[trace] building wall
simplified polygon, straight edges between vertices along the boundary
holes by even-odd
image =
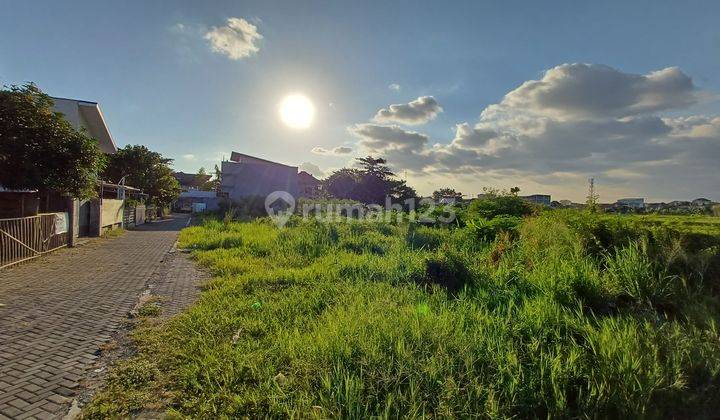
[[[297,168],[278,164],[249,162],[241,163],[225,161],[222,165],[221,191],[226,194],[230,200],[238,200],[250,196],[266,196],[275,191],[285,191],[297,198],[298,193]]]
[[[642,208],[645,206],[644,199],[642,198],[628,198],[626,199],[621,199],[617,200],[617,204],[634,208]]]
[[[53,98],[54,103],[53,110],[62,113],[64,117],[76,130],[80,130],[82,128],[89,130],[88,124],[82,119],[78,109],[77,101],[58,98]]]
[[[103,199],[101,206],[101,228],[104,228],[116,225],[122,228],[123,216],[124,200],[110,199]]]
[[[551,204],[551,195],[536,194],[534,195],[524,196],[520,197],[532,203],[548,206],[552,205]]]
[[[99,142],[99,146],[101,151],[107,154],[112,154],[116,152],[116,147],[113,143],[102,116],[99,105],[93,103],[61,98],[52,98],[54,103],[53,108],[54,111],[62,113],[64,118],[78,131],[84,130],[90,136],[96,138]],[[88,122],[89,117],[92,121]]]

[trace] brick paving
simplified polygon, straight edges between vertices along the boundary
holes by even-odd
[[[152,294],[164,296],[163,315],[170,316],[180,311],[196,298],[203,275],[184,254],[174,251],[178,231],[187,224],[188,216],[176,215],[172,220],[143,225],[116,238],[95,240],[78,248],[61,250],[17,267],[0,271],[0,420],[7,418],[61,418],[80,389],[80,385],[99,354],[99,346],[109,341],[112,334],[120,328],[143,291],[150,290]]]

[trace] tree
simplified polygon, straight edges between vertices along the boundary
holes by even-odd
[[[417,197],[415,190],[407,185],[405,181],[396,179],[394,174],[389,168],[385,159],[368,156],[366,158],[357,158],[359,169],[344,168],[334,172],[324,181],[325,187],[324,189],[337,198],[350,199],[370,204],[384,204],[387,196],[396,201],[402,201]]]
[[[211,191],[215,190],[215,182],[213,182],[212,177],[208,175],[207,171],[204,167],[200,167],[197,172],[194,183],[196,187],[200,190],[205,191]]]
[[[173,175],[173,170],[169,167],[173,160],[164,157],[159,153],[151,151],[145,146],[139,145],[132,146],[128,145],[109,157],[107,166],[102,174],[104,179],[117,184],[123,177],[126,185],[142,189],[144,193],[148,194],[152,202],[161,207],[167,206],[179,196],[180,190],[179,184]]]
[[[98,141],[87,135],[84,131],[79,132],[59,114],[52,111],[53,100],[33,84],[29,83],[22,86],[12,86],[0,90],[0,185],[10,189],[37,189],[42,193],[50,190],[80,198],[89,198],[96,194],[98,180],[97,175],[104,165],[104,156],[99,148]]]
[[[359,170],[355,169],[342,168],[334,172],[323,181],[324,186],[324,190],[328,191],[333,197],[343,199],[355,199],[355,192],[359,185],[362,173]]]
[[[221,184],[221,180],[222,172],[220,168],[216,163],[214,166],[214,175],[210,182],[211,190],[215,191],[219,191],[219,188]]]
[[[432,196],[434,200],[438,200],[444,197],[452,197],[457,199],[461,199],[462,197],[462,193],[457,191],[452,188],[446,187],[447,188],[442,188],[437,190],[432,193]]]
[[[395,176],[395,175],[389,168],[386,164],[388,162],[382,158],[375,158],[368,156],[364,158],[356,158],[360,167],[362,172],[367,175],[375,176],[381,179],[388,179]]]
[[[586,208],[589,212],[594,213],[598,212],[600,207],[599,204],[599,196],[596,192],[595,187],[594,178],[590,178],[588,181],[588,195],[586,198]]]

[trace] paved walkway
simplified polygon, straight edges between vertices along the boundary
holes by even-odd
[[[112,333],[119,329],[143,292],[150,289],[152,294],[164,296],[164,314],[171,315],[181,310],[194,300],[199,292],[197,286],[204,277],[183,254],[175,253],[173,247],[180,229],[186,225],[189,217],[177,214],[173,220],[147,224],[116,238],[95,240],[77,248],[61,250],[18,267],[0,271],[0,420],[7,418],[60,418],[66,413],[71,402],[81,389],[80,385],[99,353],[99,346],[109,341]]]

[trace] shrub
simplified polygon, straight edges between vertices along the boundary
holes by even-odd
[[[534,210],[533,206],[525,200],[515,195],[509,194],[503,194],[499,195],[491,194],[489,196],[479,199],[473,200],[468,206],[464,213],[465,221],[480,218],[491,219],[498,216],[507,216],[522,217],[532,214]]]
[[[608,256],[606,260],[606,273],[611,283],[622,296],[626,296],[638,303],[645,303],[653,305],[660,305],[669,301],[673,293],[673,282],[677,281],[676,277],[669,275],[661,270],[658,270],[647,254],[646,246],[636,243],[632,243],[627,246],[616,250],[614,254]]]
[[[471,235],[480,240],[487,242],[493,241],[498,234],[502,232],[506,232],[512,235],[516,232],[521,222],[520,218],[512,216],[498,216],[489,220],[480,218],[467,222],[467,228]]]
[[[443,249],[426,258],[425,263],[425,275],[424,282],[427,284],[432,284],[440,286],[446,289],[450,292],[456,292],[460,290],[471,281],[471,275],[465,263],[459,255],[451,250],[447,249]]]

